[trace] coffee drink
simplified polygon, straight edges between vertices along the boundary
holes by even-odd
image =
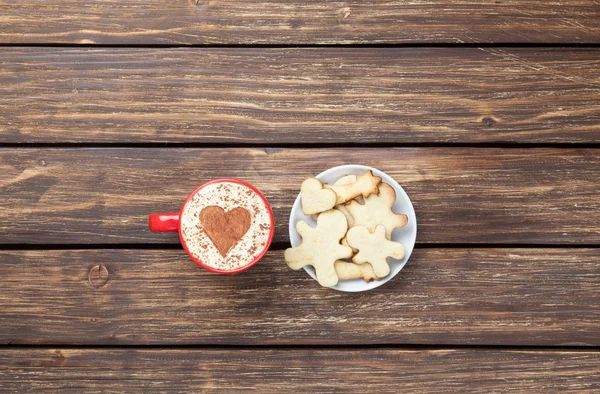
[[[252,189],[242,184],[229,181],[225,181],[206,185],[194,194],[186,203],[181,213],[181,236],[190,254],[205,265],[218,270],[231,271],[239,269],[251,263],[264,252],[268,245],[272,225],[270,211],[264,198]]]

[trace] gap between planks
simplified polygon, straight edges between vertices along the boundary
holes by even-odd
[[[600,346],[565,346],[557,345],[553,346],[543,345],[505,345],[491,344],[487,345],[467,344],[454,345],[450,344],[370,344],[310,344],[306,345],[292,344],[266,344],[246,345],[224,344],[180,344],[176,345],[154,344],[124,344],[108,345],[86,344],[12,344],[0,344],[0,350],[5,349],[84,349],[103,349],[110,350],[133,349],[168,350],[200,350],[204,349],[225,350],[235,349],[240,350],[265,350],[272,349],[293,351],[298,350],[372,350],[389,349],[411,351],[461,350],[490,351],[519,351],[544,352],[584,352],[589,353],[600,352]]]
[[[271,143],[267,142],[261,143],[249,143],[241,142],[233,144],[229,143],[196,143],[192,142],[172,143],[151,142],[147,143],[124,143],[120,142],[110,143],[80,143],[76,142],[58,143],[24,143],[0,143],[0,148],[13,149],[79,149],[102,148],[137,149],[227,149],[325,149],[337,148],[342,149],[347,148],[351,149],[372,148],[467,148],[494,149],[534,149],[545,148],[568,149],[600,149],[600,142],[580,142],[566,143],[562,142],[550,143],[506,142],[481,142],[469,143],[451,142],[429,143],[424,142],[406,143],[396,143],[392,142],[386,143],[369,142],[347,143]]]
[[[134,250],[184,250],[180,243],[154,244],[128,243],[116,243],[114,244],[5,244],[1,246],[2,250],[18,251],[39,250],[125,250],[129,249]],[[467,243],[418,243],[414,245],[414,249],[600,249],[600,244],[489,244]],[[269,248],[270,251],[284,250],[290,246],[289,242],[273,242]]]
[[[325,43],[321,44],[260,44],[256,43],[252,44],[172,44],[91,44],[65,43],[56,42],[52,43],[0,43],[0,47],[55,48],[83,48],[87,49],[124,48],[161,49],[194,48],[204,49],[219,48],[244,49],[259,48],[257,49],[316,48],[600,48],[600,43],[541,43],[509,42],[453,43],[379,43],[329,44]]]

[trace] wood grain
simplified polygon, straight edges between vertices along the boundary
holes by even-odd
[[[150,213],[178,211],[189,193],[199,185],[211,179],[233,177],[248,181],[263,192],[274,208],[276,227],[275,242],[288,242],[288,216],[303,180],[333,166],[354,163],[366,164],[385,171],[402,185],[412,200],[417,214],[419,243],[544,244],[600,244],[600,151],[593,149],[402,148],[342,149],[210,149],[146,148],[24,149],[0,149],[0,187],[2,244],[52,244],[179,243],[177,234],[150,233],[146,220]]]
[[[545,345],[600,346],[600,262],[597,249],[415,249],[407,265],[397,277],[374,291],[363,293],[344,293],[322,288],[303,271],[291,271],[284,262],[282,250],[270,251],[258,265],[239,275],[217,275],[197,267],[182,250],[21,250],[0,252],[0,275],[3,285],[0,294],[0,344],[156,345],[198,344],[257,345],[371,344],[498,345]]]
[[[56,348],[52,349],[12,349],[0,351],[0,387],[11,392],[123,392],[245,392],[254,390],[261,393],[304,392],[316,393],[357,392],[397,393],[400,386],[403,392],[436,393],[445,392],[479,393],[486,392],[535,392],[543,393],[576,392],[594,392],[600,389],[600,352],[548,351],[456,350],[449,349],[427,350],[374,349],[367,350],[328,349],[324,350],[292,349],[74,349]]]
[[[353,0],[338,2],[326,2],[315,0],[284,0],[272,1],[258,0],[251,3],[239,0],[153,0],[142,2],[131,0],[97,0],[92,3],[81,0],[52,0],[41,2],[19,2],[4,0],[0,2],[0,43],[132,44],[307,44],[374,43],[465,43],[482,42],[505,43],[600,43],[600,7],[595,0],[566,0],[551,2],[540,0],[506,0],[498,1],[436,0],[416,2],[405,0]]]
[[[159,49],[3,48],[0,54],[0,142],[14,143],[35,142],[122,142],[277,143],[442,143],[507,142],[548,143],[600,142],[600,49],[464,48],[416,48],[184,49]]]

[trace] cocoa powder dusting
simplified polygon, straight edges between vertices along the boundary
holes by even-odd
[[[234,245],[238,243],[250,227],[251,221],[251,215],[246,208],[238,207],[233,210],[226,212],[221,207],[215,206],[207,206],[200,213],[200,221],[207,235],[223,257],[226,257],[228,252]]]

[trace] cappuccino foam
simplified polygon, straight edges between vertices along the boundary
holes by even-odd
[[[223,182],[207,185],[199,191],[186,203],[181,215],[181,233],[190,254],[207,266],[221,270],[235,270],[251,263],[258,255],[262,253],[269,239],[271,224],[269,210],[260,196],[248,187],[237,183],[229,182]],[[220,253],[206,233],[200,221],[200,212],[207,206],[218,206],[227,212],[237,207],[245,208],[251,215],[251,223],[248,230],[237,243],[230,249],[224,258]]]

